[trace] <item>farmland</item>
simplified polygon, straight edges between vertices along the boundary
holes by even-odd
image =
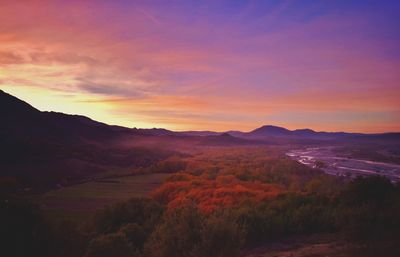
[[[146,174],[144,175],[140,175],[120,177],[109,179],[96,180],[76,185],[53,190],[43,194],[34,196],[34,201],[38,203],[44,210],[53,211],[65,211],[79,213],[90,213],[107,205],[126,200],[133,197],[143,197],[148,196],[151,191],[161,185],[168,175],[169,174]]]

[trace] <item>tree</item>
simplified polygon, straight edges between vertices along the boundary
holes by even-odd
[[[194,251],[193,256],[200,257],[235,257],[240,255],[240,251],[243,241],[243,231],[233,218],[224,215],[219,217],[213,216],[205,220],[205,224],[202,226],[201,233],[201,240],[197,247]]]
[[[91,241],[86,252],[85,257],[132,257],[137,255],[129,244],[125,236],[121,233],[110,233],[112,234],[102,235],[97,237]]]
[[[194,250],[201,239],[201,230],[203,221],[203,217],[194,205],[190,205],[181,209],[172,210],[164,215],[164,222],[157,227],[145,246],[145,252],[146,256],[157,257],[188,257],[193,256]]]
[[[4,256],[15,257],[25,256],[29,257],[38,256],[48,256],[48,248],[46,245],[49,235],[49,228],[42,215],[38,207],[28,202],[16,200],[6,200],[0,199],[0,239],[2,246],[1,252]]]
[[[144,198],[133,198],[128,201],[111,206],[107,206],[104,210],[97,212],[94,219],[94,223],[95,229],[97,234],[103,234],[115,232],[119,230],[123,226],[127,224],[134,223],[141,224],[146,231],[151,231],[155,225],[159,220],[163,212],[163,208],[156,202],[150,199]]]
[[[146,256],[153,257],[232,257],[239,256],[240,250],[242,243],[242,231],[237,224],[234,219],[224,215],[218,216],[206,216],[199,211],[193,204],[180,209],[172,210],[164,216],[164,222],[159,225],[146,244],[145,249]]]

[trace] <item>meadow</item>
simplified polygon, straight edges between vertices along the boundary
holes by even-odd
[[[161,185],[169,175],[164,173],[157,173],[155,174],[150,174],[136,175],[99,179],[75,185],[52,190],[43,194],[33,196],[32,200],[42,207],[42,209],[46,211],[60,213],[76,213],[91,214],[97,210],[102,208],[106,205],[110,205],[118,202],[125,201],[133,197],[148,197],[153,190]]]

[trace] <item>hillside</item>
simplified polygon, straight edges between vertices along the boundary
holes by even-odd
[[[80,115],[71,115],[53,112],[41,112],[25,102],[0,90],[0,113],[2,121],[0,127],[0,184],[4,182],[6,184],[5,188],[34,188],[42,190],[60,184],[70,184],[85,180],[102,173],[114,170],[131,170],[137,167],[146,167],[170,156],[178,153],[180,147],[184,148],[196,146],[213,146],[250,145],[255,143],[250,140],[237,138],[227,135],[202,137],[194,135],[187,135],[163,129],[133,129],[105,124]]]
[[[0,137],[1,148],[0,159],[0,184],[6,184],[3,188],[34,188],[40,190],[44,190],[49,187],[53,187],[57,184],[71,184],[88,178],[96,174],[102,173],[108,170],[150,165],[154,162],[170,156],[172,152],[156,149],[149,149],[139,146],[126,148],[117,143],[125,138],[132,140],[142,135],[138,132],[131,129],[109,125],[95,121],[83,116],[51,112],[41,112],[28,104],[0,90],[0,112],[1,116]]]
[[[1,145],[0,164],[0,180],[13,181],[5,183],[15,185],[20,188],[26,187],[45,188],[59,184],[69,184],[84,180],[109,170],[131,169],[150,165],[179,152],[189,152],[199,147],[255,146],[260,145],[295,145],[299,146],[329,144],[357,145],[364,144],[376,146],[382,146],[391,145],[396,148],[400,140],[400,133],[370,134],[335,132],[317,132],[310,129],[290,130],[280,127],[269,125],[264,126],[249,132],[231,131],[223,133],[208,131],[198,131],[176,132],[160,128],[146,129],[128,128],[108,125],[80,115],[71,115],[53,112],[41,112],[25,102],[0,90],[0,113],[2,121],[0,127],[0,141]],[[375,151],[383,151],[378,147]]]

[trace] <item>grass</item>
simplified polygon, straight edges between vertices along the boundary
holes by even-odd
[[[133,197],[145,197],[149,196],[150,192],[162,184],[169,174],[147,174],[145,175],[139,175],[100,180],[88,182],[55,190],[39,195],[35,196],[33,200],[39,204],[43,210],[44,210],[55,215],[80,216],[90,214],[99,209],[107,205],[126,200]]]

